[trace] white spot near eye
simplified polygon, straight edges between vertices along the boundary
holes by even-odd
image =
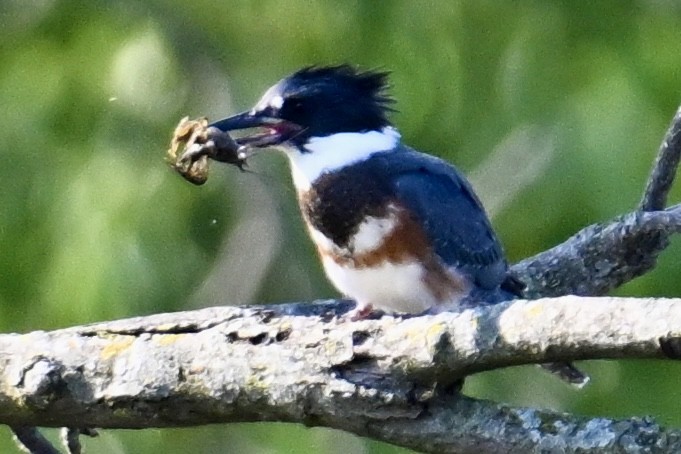
[[[279,109],[283,106],[284,100],[280,93],[280,88],[278,84],[269,88],[254,107],[251,113],[261,112],[269,108]]]
[[[270,106],[276,109],[281,109],[284,103],[284,100],[282,96],[277,95],[273,97],[270,101]]]

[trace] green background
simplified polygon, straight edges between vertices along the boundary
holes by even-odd
[[[303,65],[347,62],[392,71],[392,89],[399,112],[392,117],[408,144],[448,159],[469,174],[492,215],[511,262],[553,246],[586,225],[631,210],[637,203],[660,140],[681,98],[681,5],[674,1],[471,1],[467,2],[367,1],[118,1],[1,0],[0,5],[0,110],[4,119],[0,142],[0,330],[12,332],[54,328],[102,320],[214,305],[308,300],[336,295],[324,277],[299,218],[284,157],[266,152],[249,161],[254,174],[243,174],[231,167],[214,165],[207,185],[196,188],[172,173],[162,160],[173,128],[181,117],[208,115],[212,120],[248,108],[269,85]],[[594,381],[583,392],[575,391],[531,366],[473,376],[466,384],[468,393],[509,402],[600,416],[654,415],[663,424],[681,427],[680,367],[669,361],[584,362]],[[243,424],[172,430],[104,431],[99,439],[85,441],[92,453],[204,453],[405,452],[399,449],[335,431],[284,424]],[[656,270],[618,290],[621,295],[680,296],[679,241],[665,252]],[[14,452],[8,429],[1,429],[0,452]]]

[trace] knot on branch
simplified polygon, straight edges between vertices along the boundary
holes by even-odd
[[[25,403],[30,406],[37,409],[44,409],[54,402],[63,398],[68,392],[68,386],[63,376],[64,367],[60,362],[44,357],[37,357],[20,370],[18,379],[15,387],[24,389],[22,393],[25,397]]]

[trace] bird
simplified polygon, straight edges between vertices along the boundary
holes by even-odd
[[[359,69],[349,64],[304,67],[268,88],[252,109],[212,123],[211,127],[226,132],[257,128],[257,132],[237,139],[242,147],[279,149],[288,157],[299,206],[310,237],[315,245],[327,277],[338,291],[357,302],[351,318],[361,319],[375,312],[419,314],[444,312],[482,304],[493,304],[521,297],[524,285],[511,274],[503,249],[480,200],[463,174],[454,166],[442,159],[416,150],[404,144],[398,130],[389,118],[395,101],[389,94],[389,72]],[[587,379],[571,365],[559,363],[545,366],[572,384],[580,385]],[[213,150],[213,159],[221,160]]]

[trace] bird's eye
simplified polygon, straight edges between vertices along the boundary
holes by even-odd
[[[305,104],[303,99],[298,97],[290,97],[285,100],[280,111],[280,115],[284,118],[294,121],[298,121],[305,116]]]
[[[291,98],[285,102],[285,104],[286,108],[292,112],[299,112],[303,107],[303,103],[301,99],[299,98]]]

